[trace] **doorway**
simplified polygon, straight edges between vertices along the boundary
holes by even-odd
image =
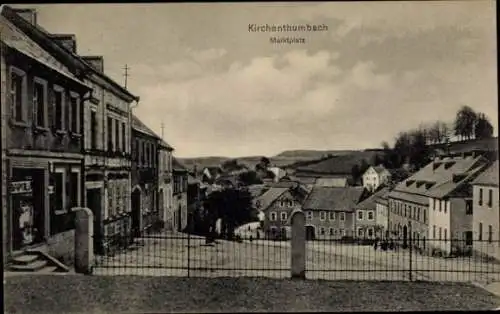
[[[315,240],[315,228],[312,226],[306,226],[306,240],[308,241]]]
[[[141,205],[141,191],[138,189],[136,189],[132,192],[131,197],[131,201],[132,223],[132,228],[133,234],[138,238],[141,234],[141,209],[140,211]]]
[[[13,169],[12,176],[12,180],[10,186],[11,206],[13,218],[13,250],[19,250],[44,241],[45,225],[45,196],[44,173],[44,169]]]
[[[102,205],[101,200],[102,202],[101,196],[102,198],[101,188],[90,188],[92,189],[87,189],[86,200],[87,207],[91,210],[94,216],[93,230],[94,230],[93,238],[94,248],[94,252],[99,255],[103,254],[103,231],[101,227],[102,219],[101,221],[102,209]]]
[[[405,225],[403,228],[403,248],[407,248],[408,246],[408,227]]]

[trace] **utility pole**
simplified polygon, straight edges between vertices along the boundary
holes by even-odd
[[[162,141],[164,138],[164,129],[165,127],[163,121],[161,124],[161,135]]]
[[[126,64],[124,68],[125,73],[124,71],[125,82],[124,87],[127,88],[128,75],[129,76],[130,76],[129,72],[127,71],[130,70],[130,69],[127,64]]]

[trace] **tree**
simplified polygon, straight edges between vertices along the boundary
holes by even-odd
[[[262,180],[258,177],[258,175],[256,171],[248,171],[240,174],[239,174],[238,178],[241,183],[246,186],[256,184],[262,184]]]
[[[440,121],[436,121],[430,128],[428,134],[429,142],[432,143],[439,143],[441,138],[441,134]]]
[[[493,127],[490,122],[489,120],[484,113],[478,113],[477,116],[474,127],[474,132],[476,137],[479,139],[487,138],[491,138],[493,134]]]
[[[252,204],[252,197],[249,191],[245,189],[228,188],[223,190],[212,192],[207,198],[205,203],[206,211],[206,221],[209,226],[208,237],[213,237],[215,230],[216,221],[220,218],[222,221],[221,236],[228,239],[234,239],[234,231],[237,226],[256,220],[257,216]]]
[[[359,165],[355,164],[351,169],[351,175],[355,184],[357,183],[361,176],[360,168]]]
[[[463,106],[456,114],[455,123],[455,135],[459,136],[462,140],[465,139],[470,139],[474,137],[474,126],[477,119],[477,115],[471,107],[467,106]]]
[[[410,133],[411,138],[409,160],[411,165],[412,165],[417,169],[419,169],[426,165],[429,161],[430,151],[429,147],[427,146],[425,134],[420,130],[415,130]]]
[[[270,160],[266,157],[264,156],[263,158],[262,156],[258,164],[255,166],[256,170],[266,170],[270,165]]]

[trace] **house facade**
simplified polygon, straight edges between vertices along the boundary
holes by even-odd
[[[303,207],[306,217],[306,236],[308,240],[321,239],[340,239],[344,237],[356,237],[356,207],[364,196],[364,187],[314,187],[305,201]]]
[[[84,63],[54,41],[36,24],[36,10],[14,10],[4,5],[0,16],[1,34],[1,68],[2,152],[2,170],[4,206],[2,210],[4,262],[28,248],[41,250],[69,265],[73,264],[74,250],[74,213],[71,208],[81,206],[83,202],[83,144],[82,101],[89,96],[91,89],[83,80],[86,67]]]
[[[290,216],[293,211],[301,208],[307,194],[307,191],[298,185],[286,187],[271,187],[263,194],[256,198],[255,202],[257,210],[263,215],[259,215],[262,222],[262,229],[264,233],[264,237],[268,239],[288,239],[291,237]]]
[[[157,205],[158,193],[158,142],[159,138],[136,116],[132,114],[132,140],[133,150],[131,184],[132,188],[131,201],[132,228],[134,235],[138,236],[153,229],[157,229],[160,225],[161,214]]]
[[[475,254],[494,258],[500,261],[500,223],[499,200],[499,162],[497,160],[472,182],[473,188],[473,229],[472,227],[474,241],[473,242],[473,249]]]
[[[379,228],[377,234],[378,237],[383,238],[388,238],[389,234],[389,217],[388,200],[388,196],[390,189],[386,187],[376,193],[375,201],[376,215],[376,221]]]
[[[174,149],[163,140],[158,141],[158,160],[158,206],[160,213],[160,218],[163,223],[163,227],[168,230],[171,230],[172,226],[168,226],[166,222],[172,222],[173,212],[173,179],[172,162]]]
[[[122,241],[126,235],[130,235],[132,227],[131,198],[131,107],[139,101],[139,97],[133,95],[107,76],[104,72],[104,59],[99,56],[83,56],[82,58],[88,66],[89,74],[86,81],[93,89],[93,94],[87,100],[83,111],[85,136],[85,195],[86,205],[94,214],[94,248],[97,253],[101,254],[127,244],[127,241]],[[60,43],[66,43],[71,39],[58,36]]]
[[[377,211],[377,200],[381,194],[379,190],[379,192],[371,195],[356,205],[355,209],[356,209],[355,219],[356,237],[360,238],[373,239],[377,237],[382,237],[384,233],[383,231],[388,219],[386,212],[385,215],[385,226],[384,223],[384,213],[380,211]]]
[[[188,171],[185,166],[180,163],[176,158],[173,158],[172,164],[173,176],[173,215],[169,221],[168,220],[168,225],[172,226],[172,230],[179,231],[184,231],[188,223],[187,199],[188,181]]]
[[[386,184],[391,180],[391,175],[389,171],[382,165],[376,166],[370,166],[365,172],[362,176],[363,185],[368,191],[373,192],[377,190],[381,185]]]
[[[454,252],[461,252],[470,248],[472,244],[472,190],[470,183],[484,168],[487,162],[482,156],[477,156],[473,154],[450,155],[437,158],[419,171],[396,186],[389,194],[389,229],[407,245],[411,235],[415,247],[425,250],[436,251],[449,255]]]

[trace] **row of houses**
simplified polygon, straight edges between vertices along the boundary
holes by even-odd
[[[498,179],[498,160],[492,160],[475,151],[468,153],[450,154],[440,156],[418,171],[399,183],[389,184],[390,174],[380,167],[370,167],[363,177],[364,186],[351,186],[347,184],[327,184],[321,180],[307,184],[302,180],[283,181],[272,185],[255,198],[256,207],[265,214],[262,222],[264,234],[269,238],[290,237],[289,214],[298,207],[306,213],[306,234],[309,239],[340,239],[344,237],[371,238],[388,238],[401,239],[403,246],[412,245],[421,250],[436,251],[446,255],[462,253],[473,250],[478,253],[500,258],[500,225]],[[326,179],[338,181],[343,178],[338,177]]]
[[[1,89],[2,219],[4,264],[29,249],[43,251],[68,264],[72,264],[74,251],[74,213],[71,208],[88,207],[94,212],[94,246],[99,253],[121,244],[123,235],[138,235],[151,228],[183,229],[187,222],[187,170],[172,157],[174,149],[144,124],[132,112],[141,99],[105,74],[103,57],[99,56],[82,56],[77,53],[76,36],[71,34],[52,34],[38,25],[36,10],[18,9],[2,6],[0,17],[1,51],[0,77]]]

